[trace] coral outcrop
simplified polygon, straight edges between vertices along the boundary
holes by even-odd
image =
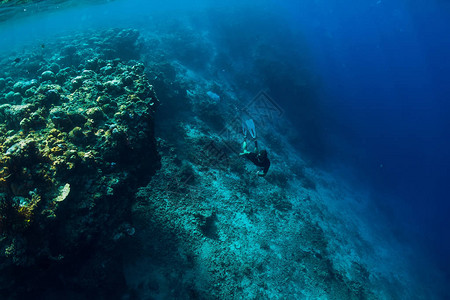
[[[25,278],[39,276],[39,266],[58,268],[68,264],[79,264],[79,256],[88,251],[107,251],[113,248],[112,244],[134,231],[129,224],[129,214],[135,189],[146,183],[159,166],[159,157],[154,136],[154,116],[159,103],[154,91],[145,74],[145,69],[142,63],[103,59],[93,56],[80,66],[54,67],[50,64],[37,78],[13,80],[12,76],[0,79],[1,104],[0,109],[0,251],[1,289],[7,289],[13,282],[4,277],[10,272],[17,272],[18,268],[29,271],[21,275]],[[119,47],[128,47],[125,39],[136,39],[126,31],[118,42]],[[21,288],[26,291],[30,287],[26,281]],[[80,282],[71,282],[75,286],[84,284]],[[18,296],[22,289],[15,289]]]

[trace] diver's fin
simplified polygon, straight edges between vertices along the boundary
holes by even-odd
[[[252,138],[256,139],[256,133],[254,121],[251,119],[249,119],[245,121],[246,125],[246,126],[252,137]]]
[[[242,128],[243,134],[246,139],[247,136],[247,132],[248,132],[246,123],[244,122],[242,122]]]

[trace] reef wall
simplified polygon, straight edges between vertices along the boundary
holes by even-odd
[[[61,41],[23,53],[20,61],[11,63],[8,57],[3,60],[4,77],[0,79],[0,283],[3,297],[19,298],[31,291],[67,286],[68,291],[78,289],[91,292],[90,297],[99,293],[98,284],[106,287],[99,292],[108,294],[108,289],[115,289],[114,283],[123,284],[112,269],[121,265],[114,248],[124,237],[135,234],[130,222],[130,212],[136,188],[145,184],[159,167],[159,157],[154,136],[154,117],[159,101],[145,74],[144,64],[128,60],[136,56],[138,32],[131,30],[111,30],[100,34],[74,38],[68,44]],[[66,47],[56,47],[62,43]]]

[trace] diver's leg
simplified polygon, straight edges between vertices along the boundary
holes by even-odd
[[[247,149],[247,141],[245,137],[242,145],[242,153],[239,154],[242,155],[250,153]]]

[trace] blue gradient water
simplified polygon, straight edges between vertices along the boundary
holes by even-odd
[[[320,95],[321,102],[330,119],[323,121],[323,126],[329,128],[325,139],[331,140],[330,133],[334,135],[333,152],[364,174],[374,189],[374,199],[389,212],[399,228],[395,228],[422,246],[433,255],[437,263],[450,274],[450,235],[448,231],[450,227],[450,195],[448,187],[450,172],[450,103],[450,41],[448,32],[450,28],[450,6],[448,2],[417,1],[413,3],[404,1],[372,1],[362,4],[323,1],[313,5],[293,4],[293,25],[301,28],[307,37],[316,65],[315,70],[322,80]]]
[[[424,261],[430,258],[450,277],[450,195],[449,190],[450,162],[450,4],[445,1],[386,1],[378,0],[361,2],[321,0],[312,2],[286,1],[280,4],[274,1],[216,4],[211,1],[172,1],[163,6],[155,1],[119,1],[91,7],[80,7],[64,11],[57,11],[27,19],[13,20],[1,26],[1,51],[7,51],[6,45],[17,46],[38,40],[43,41],[60,32],[109,27],[118,24],[143,29],[156,11],[169,11],[182,17],[187,14],[212,15],[211,19],[202,18],[203,26],[209,26],[212,33],[221,31],[221,26],[215,27],[214,14],[224,9],[240,11],[235,15],[243,18],[264,15],[265,11],[275,12],[292,27],[290,32],[271,32],[270,22],[265,28],[253,28],[255,34],[271,36],[275,48],[286,52],[286,61],[279,63],[292,65],[299,70],[306,69],[313,83],[299,91],[292,88],[289,80],[298,84],[295,72],[290,79],[276,77],[276,68],[266,75],[271,94],[283,107],[304,138],[297,146],[313,162],[327,169],[344,165],[355,171],[362,183],[372,189],[372,199],[389,217],[391,229],[405,242],[413,244],[424,256]],[[244,44],[236,37],[233,41],[236,55]]]

